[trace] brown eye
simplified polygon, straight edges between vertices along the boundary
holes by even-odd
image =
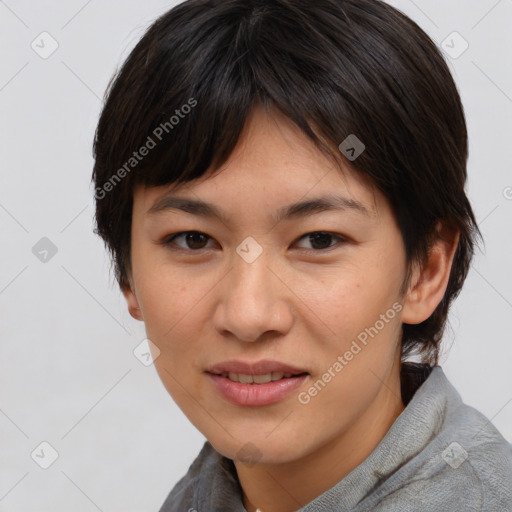
[[[305,250],[320,251],[333,247],[336,243],[332,243],[333,239],[337,239],[339,241],[344,242],[347,240],[343,237],[332,233],[318,231],[320,232],[312,232],[302,236],[299,240],[308,240],[312,247],[313,248],[303,247]]]
[[[177,245],[179,249],[194,251],[204,249],[207,242],[210,238],[209,236],[203,233],[195,231],[184,232],[175,234],[167,237],[162,241],[163,245],[168,246]],[[184,246],[181,244],[175,242],[178,240],[184,240]]]

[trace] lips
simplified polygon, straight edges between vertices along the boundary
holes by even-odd
[[[300,387],[310,375],[307,371],[296,366],[277,361],[265,360],[250,362],[234,360],[215,364],[209,368],[206,373],[215,388],[223,398],[235,405],[247,407],[247,406],[258,407],[274,404],[283,400]]]
[[[253,363],[241,361],[228,361],[214,365],[207,370],[206,374],[216,390],[227,401],[238,406],[247,407],[261,407],[275,404],[289,397],[292,393],[300,388],[309,377],[309,373],[298,367],[277,361],[264,360]]]
[[[214,365],[207,369],[207,373],[218,375],[240,374],[252,376],[258,376],[275,373],[276,374],[281,373],[285,376],[291,376],[307,374],[307,370],[282,362],[270,360],[263,360],[255,362],[250,362],[235,360],[223,362]]]

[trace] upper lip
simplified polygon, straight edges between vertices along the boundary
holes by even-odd
[[[262,360],[254,362],[248,362],[236,360],[232,360],[219,363],[209,367],[207,371],[218,375],[232,372],[233,373],[252,375],[262,375],[277,372],[281,372],[285,374],[295,374],[307,373],[307,371],[288,364],[277,361],[269,360]]]

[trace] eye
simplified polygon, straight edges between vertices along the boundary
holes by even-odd
[[[316,252],[331,248],[336,244],[334,243],[330,243],[334,238],[343,243],[348,241],[343,236],[328,232],[318,231],[305,234],[298,240],[303,240],[310,241],[313,247],[312,249],[306,247],[305,249],[308,251],[314,251]]]
[[[168,246],[173,249],[172,245],[178,245],[178,250],[180,249],[192,251],[198,251],[206,248],[205,243],[208,239],[212,239],[209,236],[201,232],[195,231],[187,231],[170,235],[166,237],[161,241],[162,245]],[[176,243],[177,240],[182,240],[185,246]]]
[[[200,250],[212,248],[206,245],[208,241],[213,239],[210,236],[198,231],[185,231],[166,236],[160,243],[174,250],[182,250],[190,252],[199,252]],[[326,251],[337,244],[332,240],[337,239],[340,244],[348,241],[345,237],[329,232],[318,231],[305,234],[298,241],[304,240],[312,244],[312,248],[304,247],[299,248],[312,252]],[[183,243],[176,243],[179,239]]]

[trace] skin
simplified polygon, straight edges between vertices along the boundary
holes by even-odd
[[[399,294],[407,269],[403,240],[386,198],[346,166],[329,161],[300,130],[282,115],[255,108],[234,152],[218,172],[178,187],[136,188],[133,207],[130,287],[123,290],[131,316],[145,322],[147,334],[161,352],[154,364],[168,392],[193,424],[221,454],[234,460],[243,493],[244,504],[248,511],[281,512],[299,509],[341,480],[374,450],[404,408],[399,389],[401,322],[418,323],[428,318],[444,295],[459,234],[438,226],[442,235],[424,266],[414,265],[406,295]],[[276,404],[260,407],[244,407],[229,403],[217,392],[204,372],[211,364],[234,359],[253,361],[272,359],[292,364],[310,373],[300,389]],[[299,402],[298,393],[307,391],[350,346],[357,335],[374,324],[397,302],[402,308],[307,405]],[[332,193],[360,201],[368,210],[367,215],[353,209],[320,212],[301,218],[272,222],[271,215],[284,205]],[[169,191],[178,196],[209,201],[225,212],[227,223],[176,210],[147,213],[154,203]],[[253,263],[247,263],[235,250],[248,235],[254,238],[264,251]],[[170,234],[196,230],[209,236],[189,241],[184,236],[167,245],[161,243]],[[319,231],[332,233],[332,238],[320,242],[303,235]],[[238,453],[243,448],[253,452],[253,463],[241,462]]]

